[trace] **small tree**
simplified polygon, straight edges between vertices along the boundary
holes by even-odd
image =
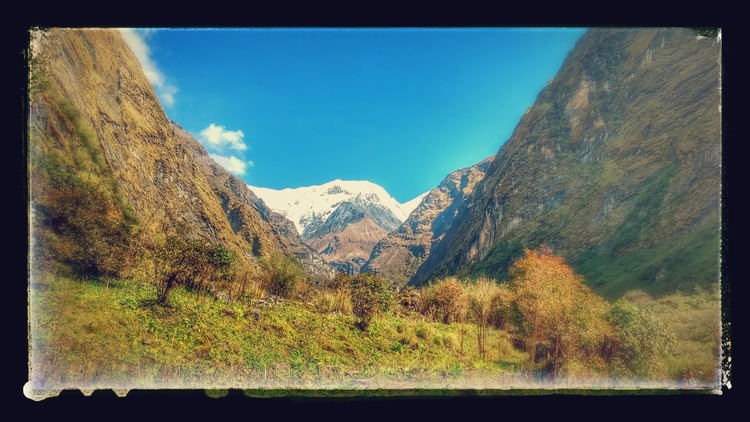
[[[215,277],[219,276],[221,270],[228,268],[234,261],[234,254],[223,245],[209,245],[199,240],[188,240],[176,235],[168,235],[163,244],[156,247],[153,254],[156,275],[159,288],[158,303],[163,305],[167,303],[170,292],[178,285],[190,285],[197,288],[205,288]]]
[[[380,276],[369,273],[361,273],[351,279],[350,288],[352,307],[353,312],[359,319],[357,326],[363,331],[368,327],[372,318],[388,310],[392,304],[393,298],[393,289],[391,283]]]
[[[463,287],[455,277],[450,277],[439,282],[425,289],[424,294],[424,298],[421,305],[422,309],[422,314],[428,315],[437,321],[440,321],[447,324],[451,323],[464,321],[468,306],[468,299]]]
[[[478,349],[480,358],[485,359],[488,351],[486,345],[486,337],[492,309],[492,302],[498,291],[499,287],[494,280],[484,277],[479,277],[469,290],[469,311],[478,328]]]
[[[565,263],[564,259],[553,255],[551,250],[542,244],[539,250],[525,250],[525,256],[514,263],[510,271],[511,277],[507,284],[513,295],[510,315],[515,333],[522,340],[529,355],[528,374],[533,374],[539,359],[543,365],[544,370],[556,379],[567,363],[574,360],[595,361],[610,328],[603,316],[608,310],[608,303],[588,289],[583,283],[582,277],[578,275]]]

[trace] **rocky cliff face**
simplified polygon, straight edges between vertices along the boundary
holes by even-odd
[[[524,115],[510,139],[503,145],[485,179],[477,185],[472,207],[462,209],[443,239],[432,247],[432,252],[411,281],[416,285],[441,275],[483,273],[503,279],[511,262],[526,247],[535,247],[544,242],[569,259],[597,291],[613,298],[634,287],[657,293],[718,281],[721,170],[720,41],[700,37],[687,29],[593,29],[586,33],[566,59],[557,76],[542,90],[533,106]]]
[[[440,241],[452,225],[460,209],[467,207],[476,185],[485,175],[492,162],[494,155],[473,166],[452,172],[434,189],[430,191],[402,225],[378,242],[374,247],[367,262],[363,265],[361,270],[382,275],[399,287],[405,285],[429,255],[433,244]]]
[[[245,259],[253,255],[275,252],[298,253],[304,249],[289,222],[263,209],[262,202],[242,190],[244,185],[213,163],[198,144],[180,128],[170,124],[137,59],[116,30],[78,30],[53,29],[34,33],[32,47],[35,54],[32,70],[45,81],[36,85],[30,96],[29,143],[32,177],[37,168],[49,169],[52,162],[65,163],[57,169],[74,168],[79,178],[85,181],[87,172],[107,173],[125,204],[134,211],[141,223],[151,230],[164,231],[179,226],[186,228],[191,235],[228,246]],[[95,169],[80,158],[86,149],[101,159],[101,168]],[[31,203],[45,194],[44,190],[36,190],[32,179]]]

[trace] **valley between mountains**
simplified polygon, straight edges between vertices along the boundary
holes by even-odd
[[[721,391],[724,384],[722,362],[728,338],[721,321],[721,32],[685,28],[589,29],[581,37],[497,152],[474,164],[448,173],[436,187],[402,204],[382,187],[367,180],[334,180],[318,185],[280,189],[250,185],[218,163],[196,136],[168,118],[143,67],[118,30],[55,29],[31,30],[28,103],[29,245],[29,381],[24,390],[28,397],[42,399],[68,389],[240,388],[250,395],[295,388],[367,391],[418,389],[643,389]]]

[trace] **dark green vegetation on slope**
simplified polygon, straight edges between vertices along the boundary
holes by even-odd
[[[606,252],[586,252],[577,258],[575,267],[591,281],[594,289],[604,296],[611,299],[620,297],[629,290],[640,289],[648,292],[657,297],[678,292],[691,293],[695,288],[714,289],[718,283],[717,255],[720,245],[720,233],[717,222],[718,216],[713,216],[682,237],[668,240],[652,248],[638,250],[626,255],[618,255]]]

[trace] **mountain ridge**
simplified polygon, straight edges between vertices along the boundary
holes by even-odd
[[[419,204],[399,228],[383,238],[373,248],[371,254],[361,271],[371,272],[385,276],[397,286],[401,287],[407,283],[428,256],[433,245],[441,239],[452,224],[460,208],[469,205],[474,188],[484,176],[496,156],[492,155],[474,165],[451,172],[443,179],[439,185],[423,196]]]
[[[451,274],[486,274],[504,280],[509,265],[524,249],[546,243],[571,261],[599,293],[616,298],[629,289],[642,288],[654,294],[718,281],[721,133],[720,64],[721,46],[716,40],[700,37],[688,29],[597,29],[585,33],[565,60],[559,72],[539,94],[534,104],[527,110],[508,141],[501,148],[486,178],[478,184],[473,208],[460,210],[457,223],[433,249],[410,283],[420,285],[433,278]],[[702,239],[699,243],[689,244],[688,235]]]
[[[295,225],[300,235],[304,235],[305,228],[315,219],[315,214],[323,223],[341,202],[352,200],[361,195],[374,195],[378,198],[374,202],[382,205],[390,210],[396,218],[402,222],[419,203],[414,203],[421,195],[403,204],[392,198],[383,187],[367,180],[348,180],[336,179],[322,184],[294,188],[274,189],[248,185],[248,188],[261,198],[270,207],[290,219]]]

